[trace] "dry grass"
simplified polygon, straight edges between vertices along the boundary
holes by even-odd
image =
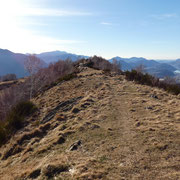
[[[1,147],[2,157],[12,147],[21,148],[21,152],[17,152],[10,156],[5,160],[1,160],[0,165],[0,179],[30,179],[33,175],[38,179],[48,179],[49,173],[52,179],[76,179],[84,180],[89,179],[133,179],[137,180],[142,179],[178,179],[180,176],[179,166],[180,156],[180,147],[179,104],[180,99],[176,96],[170,95],[165,92],[158,89],[140,85],[125,80],[123,76],[107,75],[100,71],[87,68],[82,68],[77,78],[67,81],[55,86],[33,100],[40,110],[39,114],[31,119],[31,123],[22,131],[16,134],[5,147]],[[75,151],[69,151],[70,146],[78,140],[81,140],[81,144]],[[44,125],[44,117],[48,118]],[[155,98],[151,95],[155,95],[159,98]],[[74,108],[78,109],[75,114]],[[77,97],[83,97],[78,99],[74,101]],[[57,111],[54,110],[58,107]]]

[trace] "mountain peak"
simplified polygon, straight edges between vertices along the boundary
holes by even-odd
[[[51,55],[56,56],[66,54],[68,53],[64,51],[55,50],[57,51],[42,52],[44,53],[37,54],[37,56],[50,56]]]

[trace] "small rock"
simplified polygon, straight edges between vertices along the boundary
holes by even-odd
[[[79,140],[77,141],[70,146],[69,151],[73,151],[78,149],[78,147],[82,144],[81,140]]]
[[[150,106],[149,106],[147,107],[146,108],[146,109],[151,110],[154,108]]]
[[[133,112],[137,111],[134,109],[129,110],[132,112]]]
[[[155,129],[151,128],[149,128],[149,131],[155,131]]]
[[[154,95],[149,96],[156,99],[158,99],[158,96]]]
[[[138,122],[134,125],[137,127],[139,127],[141,124],[142,123]]]

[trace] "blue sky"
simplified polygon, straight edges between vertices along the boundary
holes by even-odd
[[[151,59],[173,59],[180,58],[180,0],[12,0],[0,0],[0,20],[1,24],[0,33],[0,48],[11,50],[15,52],[27,53],[38,53],[46,51],[61,50],[73,53],[87,55],[98,55],[106,58],[110,58],[115,56],[128,57],[136,56]]]

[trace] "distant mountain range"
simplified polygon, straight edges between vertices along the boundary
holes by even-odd
[[[111,59],[110,58],[110,63],[111,62],[115,59],[119,62],[123,71],[130,70],[134,69],[140,65],[144,65],[145,69],[145,73],[146,72],[159,78],[165,78],[163,77],[168,76],[172,77],[176,76],[177,69],[178,70],[180,70],[180,59],[178,60],[167,61],[153,60],[148,60],[144,58],[136,58],[138,57],[127,58],[115,57]]]
[[[180,59],[166,61],[168,60],[148,60],[144,58],[139,58],[135,57],[129,58],[122,58],[117,56],[109,60],[111,63],[113,59],[116,59],[121,65],[121,69],[125,71],[127,70],[131,70],[135,68],[140,65],[144,65],[145,69],[146,72],[160,78],[164,78],[165,76],[169,76],[173,77],[177,75],[176,72],[180,72]],[[14,53],[8,50],[6,50],[0,49],[0,76],[10,73],[13,73],[17,75],[17,77],[22,77],[26,75],[27,74],[24,68],[24,62],[27,58],[29,54],[26,54]],[[78,55],[69,53],[62,51],[54,51],[50,52],[46,52],[38,54],[35,55],[42,60],[47,64],[52,63],[50,62],[55,62],[61,59],[61,60],[70,59],[73,61],[75,61],[82,58],[88,58],[88,56]]]
[[[0,76],[2,76],[6,74],[12,73],[17,75],[17,77],[23,77],[28,74],[27,73],[24,68],[24,62],[27,58],[29,54],[26,54],[14,53],[8,50],[0,49]],[[52,63],[50,62],[55,62],[61,59],[61,60],[72,59],[70,60],[75,61],[82,58],[88,58],[88,56],[85,56],[73,54],[62,51],[54,51],[52,52],[45,52],[40,54],[36,54],[36,56],[42,60],[47,64]]]
[[[41,59],[46,63],[48,64],[52,62],[55,62],[61,59],[62,60],[71,59],[72,61],[76,61],[76,60],[84,58],[88,58],[88,56],[79,55],[68,53],[64,51],[54,51],[50,52],[46,52],[39,54],[36,55],[37,57]]]

